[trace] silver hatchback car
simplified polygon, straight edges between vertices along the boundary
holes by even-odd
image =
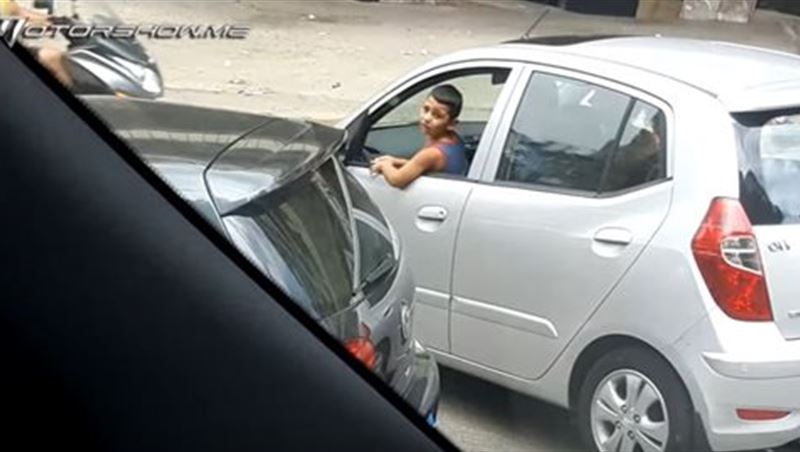
[[[341,157],[388,215],[406,244],[417,282],[414,332],[443,364],[573,410],[587,445],[603,451],[730,450],[778,446],[800,437],[800,57],[727,43],[652,37],[586,37],[531,40],[460,52],[435,60],[387,88],[341,124],[351,135]],[[435,173],[420,178],[403,191],[368,173],[367,162],[379,154],[409,157],[422,145],[417,110],[432,87],[445,82],[456,86],[465,98],[458,129],[471,165],[465,178]]]

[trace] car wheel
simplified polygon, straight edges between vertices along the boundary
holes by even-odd
[[[656,354],[641,347],[627,347],[610,352],[598,359],[588,371],[579,391],[576,418],[581,435],[585,443],[592,450],[622,452],[664,452],[690,450],[692,442],[693,410],[690,399],[680,378],[668,363]]]

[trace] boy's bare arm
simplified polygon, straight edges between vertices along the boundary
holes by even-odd
[[[401,167],[406,164],[411,160],[403,158],[392,157],[392,164],[397,168]]]
[[[434,171],[440,165],[441,153],[435,148],[426,148],[416,153],[411,160],[397,159],[406,161],[397,167],[394,160],[388,160],[384,163],[379,165],[376,171],[382,173],[389,184],[397,188],[404,188],[422,175],[430,171]]]

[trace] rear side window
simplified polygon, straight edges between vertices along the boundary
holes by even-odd
[[[601,183],[609,158],[616,149],[622,133],[629,130],[625,125],[631,109],[632,100],[629,96],[595,85],[574,79],[538,73],[532,77],[521,102],[504,149],[497,176],[497,180],[595,193],[600,191]],[[624,185],[629,182],[623,175],[614,180],[614,185]],[[623,169],[618,167],[615,174],[622,173]],[[631,129],[631,141],[635,134]]]
[[[800,111],[796,111],[747,113],[734,115],[739,124],[740,148],[739,153],[740,199],[753,225],[800,224]]]
[[[665,115],[661,110],[638,99],[633,106],[624,129],[618,146],[614,151],[609,162],[608,170],[604,176],[604,180],[601,191],[608,192],[623,190],[666,178],[666,162]]]

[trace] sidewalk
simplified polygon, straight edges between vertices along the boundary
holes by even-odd
[[[464,48],[494,44],[521,36],[545,7],[539,4],[517,0],[456,0],[443,4],[374,3],[349,0],[323,1],[273,1],[250,1],[114,2],[114,10],[128,22],[237,23],[252,26],[251,35],[244,41],[146,41],[142,42],[159,61],[165,80],[168,100],[333,122],[347,114],[376,91],[410,70],[439,55]],[[567,34],[656,34],[725,40],[789,51],[797,49],[791,37],[782,30],[781,22],[796,23],[795,17],[760,10],[753,21],[746,25],[702,22],[642,23],[631,19],[581,15],[553,9],[535,31],[536,35]],[[82,12],[90,12],[92,2],[83,2]]]

